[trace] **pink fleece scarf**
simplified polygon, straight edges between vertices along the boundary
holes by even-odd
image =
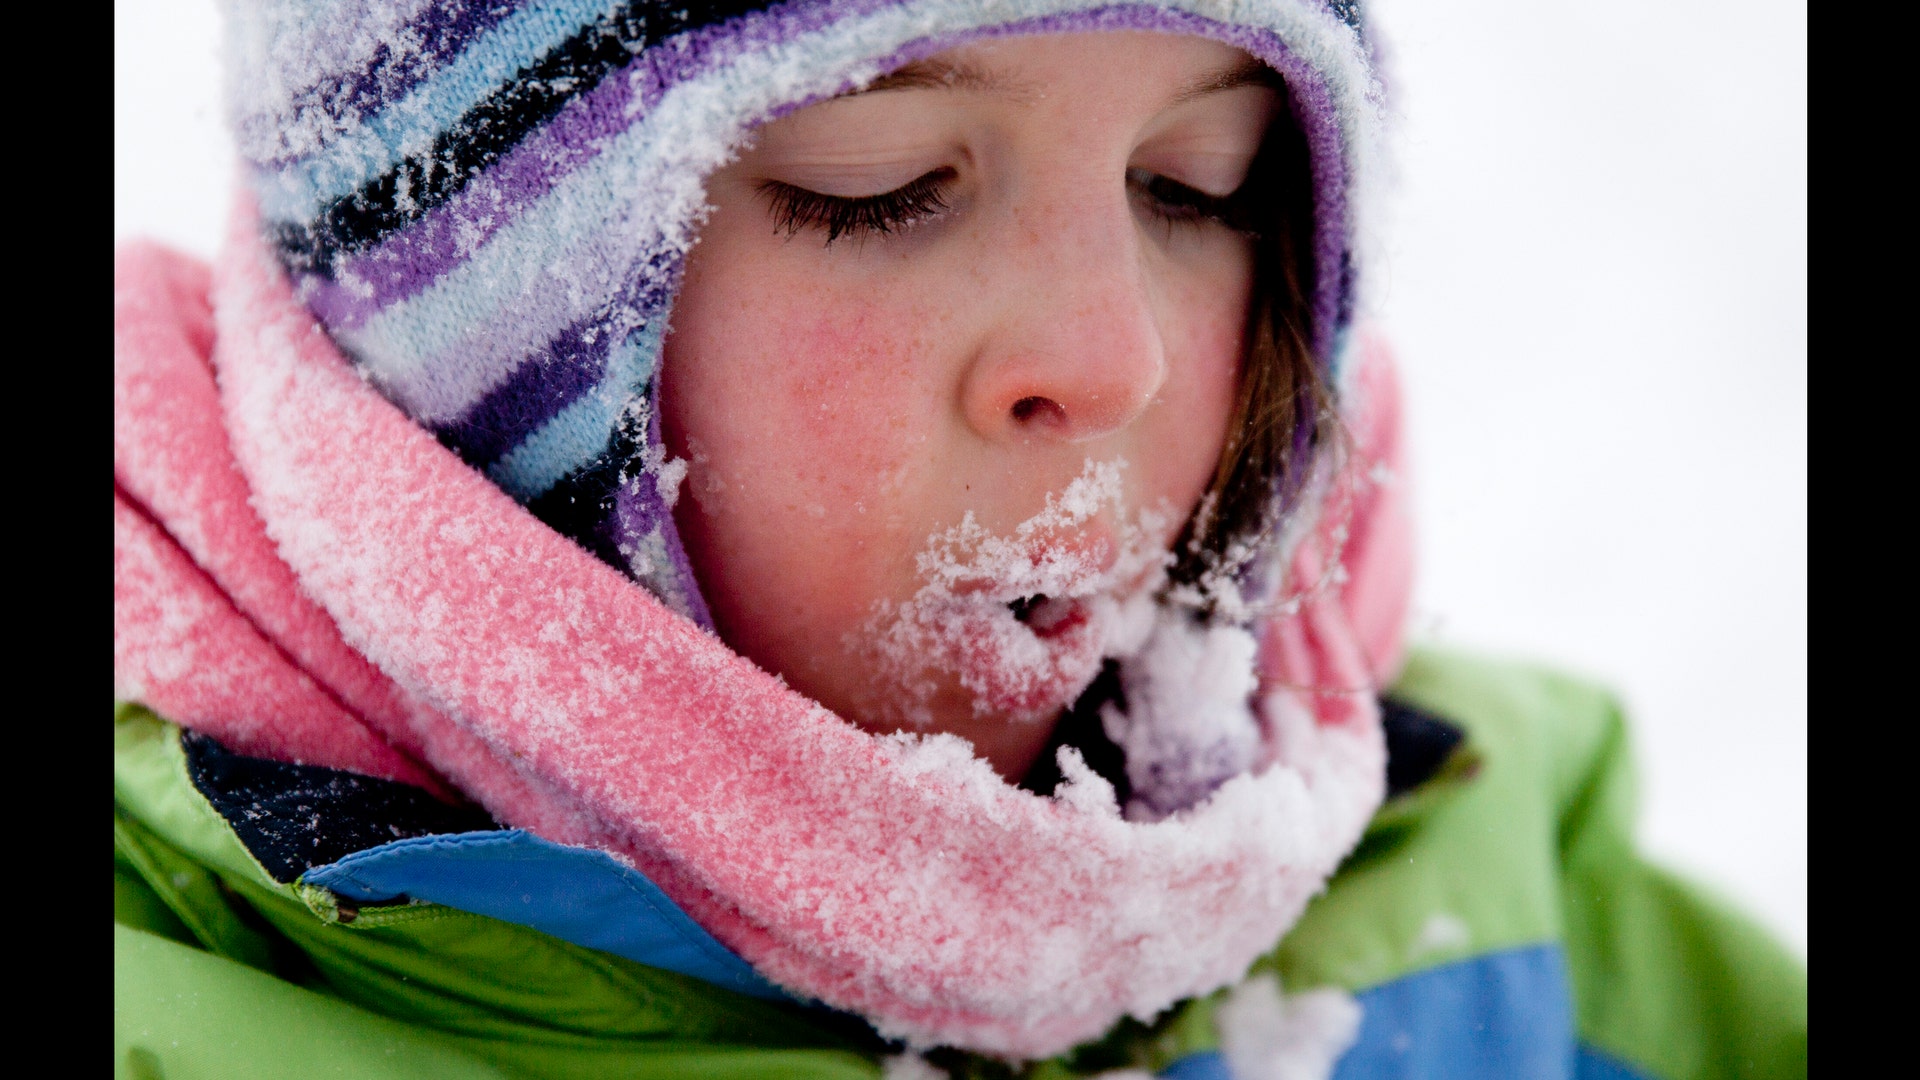
[[[1052,799],[1012,788],[955,737],[868,736],[790,689],[531,516],[363,383],[297,301],[243,211],[217,273],[155,247],[129,247],[115,257],[115,692],[246,753],[344,768],[471,796],[501,821],[558,842],[599,848],[636,867],[770,979],[802,995],[867,1016],[885,1036],[1018,1058],[1041,1058],[1239,979],[1295,920],[1357,838],[1382,795],[1384,763],[1373,692],[1396,668],[1410,567],[1402,487],[1380,479],[1398,458],[1397,394],[1384,352],[1364,345],[1344,393],[1356,449],[1290,564],[1292,581],[1330,582],[1263,627],[1260,663],[1266,761],[1193,808],[1156,823],[1123,821],[1104,780],[1079,767]]]

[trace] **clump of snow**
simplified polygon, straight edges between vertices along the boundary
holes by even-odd
[[[1261,751],[1261,730],[1250,703],[1258,685],[1254,667],[1257,645],[1251,633],[1239,626],[1206,624],[1177,607],[1160,605],[1149,637],[1137,652],[1123,659],[1119,668],[1127,707],[1103,706],[1102,723],[1107,737],[1124,751],[1127,773],[1133,792],[1125,815],[1132,820],[1157,820],[1199,803],[1227,780],[1254,767]]]
[[[1000,714],[1015,722],[1049,720],[1087,688],[1105,660],[1118,660],[1125,703],[1102,707],[1104,733],[1124,752],[1132,794],[1124,813],[1129,820],[1156,821],[1202,802],[1227,780],[1255,768],[1261,756],[1264,734],[1252,702],[1258,688],[1255,638],[1236,617],[1250,612],[1230,566],[1234,552],[1195,583],[1171,588],[1165,575],[1174,558],[1164,545],[1170,518],[1164,507],[1126,519],[1121,482],[1123,463],[1087,461],[1082,474],[1008,535],[994,535],[969,514],[959,525],[932,537],[917,561],[924,584],[907,603],[879,603],[856,645],[872,658],[896,721],[927,725],[947,675],[970,694],[975,715]],[[1062,757],[1061,801],[1097,813],[1115,812],[1115,791],[1075,753]]]
[[[1112,783],[1094,771],[1085,761],[1080,751],[1073,746],[1060,746],[1055,755],[1063,778],[1052,793],[1055,800],[1083,812],[1109,817],[1120,817],[1120,812],[1116,791]]]
[[[656,476],[656,489],[664,505],[669,509],[676,507],[681,487],[688,471],[689,463],[686,459],[669,458],[662,461],[654,471]]]
[[[1245,980],[1215,1011],[1215,1021],[1230,1074],[1240,1080],[1325,1080],[1358,1036],[1363,1010],[1350,993],[1330,987],[1283,996],[1278,979],[1267,973]]]
[[[1244,535],[1229,538],[1221,551],[1209,551],[1205,539],[1214,528],[1219,494],[1209,491],[1202,499],[1192,516],[1187,554],[1204,567],[1198,577],[1190,583],[1174,582],[1166,589],[1164,600],[1200,613],[1215,613],[1228,621],[1245,622],[1249,607],[1242,597],[1241,582],[1249,567],[1264,555],[1269,555],[1277,511],[1273,507],[1258,528]]]

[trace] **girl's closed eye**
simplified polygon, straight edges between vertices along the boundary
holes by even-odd
[[[762,182],[758,189],[769,201],[769,211],[777,231],[784,231],[790,240],[804,230],[825,230],[827,246],[844,236],[888,235],[949,209],[948,190],[957,178],[955,169],[943,167],[928,172],[895,189],[868,196],[834,196],[775,179]],[[1257,232],[1241,191],[1219,197],[1143,168],[1129,168],[1124,176],[1129,191],[1153,217],[1170,227],[1218,224],[1240,232]]]
[[[758,188],[770,201],[770,211],[777,231],[784,230],[790,239],[804,229],[825,230],[827,246],[843,236],[887,235],[947,209],[946,191],[957,177],[957,171],[947,166],[928,172],[895,189],[874,195],[853,197],[829,195],[777,180],[764,181]]]
[[[1127,187],[1151,215],[1170,226],[1219,224],[1239,232],[1257,233],[1252,215],[1242,194],[1246,185],[1228,196],[1215,196],[1183,183],[1141,168],[1132,168],[1127,171]]]

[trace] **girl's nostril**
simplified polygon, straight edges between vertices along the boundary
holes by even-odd
[[[1065,419],[1065,410],[1060,404],[1048,398],[1037,396],[1028,396],[1016,401],[1011,408],[1012,418],[1021,423],[1025,423],[1038,416],[1056,420]]]

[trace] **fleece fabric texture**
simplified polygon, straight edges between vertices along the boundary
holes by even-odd
[[[1536,668],[1418,649],[1392,694],[1461,726],[1468,739],[1434,776],[1390,802],[1292,934],[1253,966],[1292,991],[1331,986],[1352,990],[1363,1014],[1355,1042],[1331,1074],[1337,1080],[1508,1078],[1540,1080],[1707,1080],[1806,1076],[1806,972],[1746,921],[1632,853],[1632,759],[1616,703],[1593,686]],[[346,907],[332,891],[278,879],[252,858],[226,817],[195,789],[178,729],[134,706],[116,712],[116,1068],[120,1076],[790,1076],[877,1077],[895,1049],[844,1016],[729,992],[647,962],[583,948],[516,923],[419,902]],[[1150,1025],[1127,1023],[1069,1053],[1027,1066],[1024,1076],[1056,1079],[1127,1067],[1185,1080],[1229,1080],[1216,996],[1183,1003]],[[956,1077],[1005,1077],[1004,1066],[976,1056],[935,1056]]]
[[[151,248],[128,249],[116,262],[116,693],[248,754],[323,764],[467,794],[498,820],[557,842],[600,849],[645,874],[690,915],[779,987],[867,1018],[889,1037],[1030,1059],[1049,1055],[1232,981],[1288,927],[1354,841],[1383,792],[1384,767],[1373,687],[1397,663],[1408,545],[1399,488],[1377,480],[1397,462],[1396,403],[1384,353],[1354,378],[1356,453],[1327,495],[1329,511],[1296,551],[1290,580],[1330,581],[1332,552],[1350,587],[1306,593],[1262,628],[1270,764],[1229,782],[1195,810],[1151,825],[1122,820],[1108,782],[1082,769],[1049,798],[1010,788],[955,738],[870,737],[805,700],[530,515],[373,391],[312,321],[243,209],[213,288],[211,340],[201,268]]]
[[[1150,4],[1087,0],[675,0],[671,3],[561,0],[326,5],[270,0],[230,12],[236,137],[273,247],[301,298],[349,358],[402,410],[552,526],[634,577],[696,623],[711,625],[662,493],[675,477],[660,443],[656,396],[663,332],[702,201],[702,182],[754,125],[792,107],[843,92],[904,63],[986,34],[1138,29],[1213,37],[1262,58],[1283,76],[1310,155],[1315,220],[1310,335],[1331,376],[1343,357],[1356,283],[1355,241],[1381,96],[1356,4],[1343,0],[1177,0]]]

